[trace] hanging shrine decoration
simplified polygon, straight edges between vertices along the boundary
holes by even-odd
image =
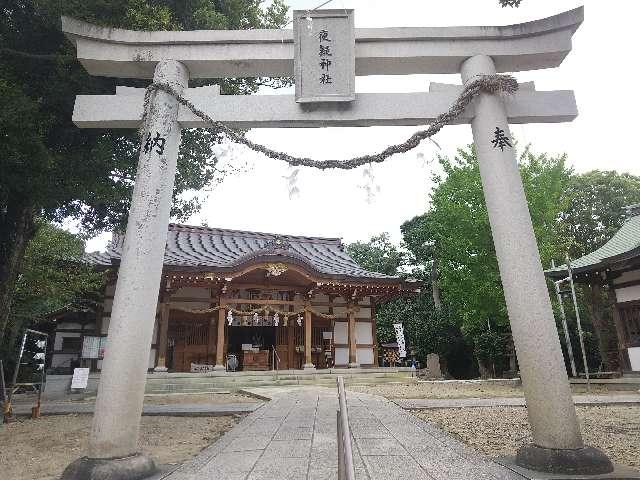
[[[262,306],[255,309],[245,310],[241,310],[226,305],[222,306],[216,306],[205,309],[192,309],[175,306],[171,309],[193,314],[210,314],[223,309],[227,310],[226,318],[228,326],[280,326],[281,317],[283,321],[283,326],[288,327],[290,317],[296,317],[297,326],[302,326],[304,313],[309,312],[321,318],[326,319],[333,320],[347,317],[349,314],[356,313],[361,309],[357,306],[348,308],[342,314],[329,314],[318,311],[308,305],[299,310],[293,311],[286,311],[280,310],[271,306]],[[251,317],[251,320],[244,318]]]

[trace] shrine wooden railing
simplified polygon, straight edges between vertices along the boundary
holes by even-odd
[[[338,390],[339,408],[337,412],[337,432],[338,454],[338,480],[355,480],[355,474],[353,458],[353,453],[351,439],[351,435],[349,423],[345,389],[344,388],[344,381],[342,376],[338,376],[337,381]]]

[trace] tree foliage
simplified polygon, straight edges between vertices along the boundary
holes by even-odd
[[[403,267],[407,264],[407,252],[399,248],[391,242],[389,234],[386,232],[377,236],[373,236],[367,243],[361,242],[357,242],[347,245],[347,252],[358,264],[369,271],[376,272],[392,276],[398,275]]]
[[[405,335],[409,350],[415,351],[416,358],[424,364],[429,353],[438,353],[442,358],[443,364],[449,365],[459,376],[465,376],[464,367],[460,369],[455,357],[461,351],[460,347],[464,340],[458,327],[452,322],[448,312],[436,309],[430,292],[429,279],[418,265],[411,261],[409,250],[393,245],[387,232],[371,238],[369,242],[355,242],[347,246],[347,252],[357,263],[368,270],[392,276],[410,277],[422,286],[420,293],[392,300],[376,307],[376,335],[379,343],[387,343],[396,341],[393,323],[403,323]]]
[[[39,322],[48,313],[64,307],[82,310],[93,310],[99,306],[103,282],[103,276],[81,260],[85,246],[83,239],[49,223],[40,222],[39,228],[27,247],[17,282],[13,306],[6,335],[0,343],[0,352],[8,353],[24,326]]]
[[[581,175],[573,176],[567,187],[565,194],[567,204],[561,215],[562,224],[565,230],[564,234],[569,240],[568,250],[571,258],[577,258],[593,251],[600,247],[610,239],[622,225],[626,219],[623,207],[634,204],[640,203],[640,177],[624,173],[620,174],[614,171],[604,171],[594,170]]]
[[[0,94],[4,105],[0,112],[0,223],[0,336],[6,324],[19,268],[28,242],[36,230],[36,217],[52,222],[75,217],[87,233],[116,228],[125,224],[134,181],[139,142],[136,131],[79,129],[71,122],[75,94],[112,94],[116,85],[145,86],[141,81],[90,77],[75,59],[74,47],[60,31],[60,15],[67,15],[92,22],[115,27],[150,30],[235,28],[242,29],[279,27],[286,22],[287,7],[279,0],[264,5],[260,0],[157,0],[150,2],[139,0],[60,1],[56,0],[15,0],[4,4],[0,21]],[[182,193],[201,189],[220,178],[222,174],[211,146],[220,139],[217,131],[187,130],[183,134],[179,157],[172,216],[185,219],[200,207],[197,197],[186,198]],[[274,83],[264,79],[239,79],[222,82],[224,93],[253,93],[263,83]]]
[[[407,245],[419,263],[428,264],[435,255],[439,262],[439,284],[442,290],[445,304],[459,316],[462,329],[473,338],[492,327],[499,332],[508,330],[508,320],[491,231],[484,198],[477,160],[473,148],[458,150],[458,155],[453,159],[439,156],[439,163],[445,173],[434,177],[436,185],[431,195],[431,205],[428,212],[405,223],[401,228]],[[565,157],[549,158],[544,155],[535,155],[527,149],[520,157],[520,169],[543,262],[548,262],[563,240],[557,236],[558,218],[565,202],[563,192],[569,182],[571,170],[565,167]]]
[[[430,197],[430,206],[427,212],[404,223],[401,227],[403,242],[401,248],[393,245],[386,234],[374,237],[368,243],[358,242],[347,247],[349,252],[364,268],[392,275],[410,275],[421,280],[423,291],[417,297],[398,299],[378,307],[377,314],[378,338],[382,343],[396,338],[391,324],[402,321],[410,345],[417,349],[420,358],[433,351],[443,356],[449,369],[458,376],[470,376],[475,369],[456,365],[456,361],[472,352],[481,368],[488,368],[493,364],[498,372],[505,368],[510,339],[510,329],[477,160],[473,148],[459,149],[454,159],[441,156],[437,159],[443,173],[434,177],[435,186]],[[640,202],[640,178],[631,175],[597,171],[577,174],[567,166],[565,156],[550,157],[544,154],[535,154],[527,147],[519,157],[520,172],[543,265],[549,266],[552,259],[562,262],[567,251],[575,258],[599,247],[617,231],[624,220],[623,206]],[[597,367],[600,360],[598,349],[599,325],[603,323],[583,292],[578,291],[579,307],[582,313],[590,367]],[[443,308],[438,312],[429,294],[434,278],[430,273],[435,265],[437,269],[437,283],[442,292]],[[566,305],[570,327],[576,331],[574,310]],[[577,335],[572,335],[574,351],[578,352]]]

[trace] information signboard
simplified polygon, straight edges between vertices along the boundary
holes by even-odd
[[[91,336],[86,336],[83,338],[82,353],[82,358],[89,359],[99,359],[104,357],[104,353],[107,337]]]

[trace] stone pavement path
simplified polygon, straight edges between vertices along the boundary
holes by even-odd
[[[202,479],[239,480],[309,479],[328,480],[337,478],[337,458],[336,425],[337,394],[335,389],[319,388],[301,390],[275,395],[271,402],[247,416],[233,429],[191,461],[182,465],[178,470],[162,477],[168,480],[198,480]],[[386,480],[401,479],[406,480],[521,479],[519,475],[496,464],[429,424],[409,414],[396,405],[380,397],[348,392],[349,418],[353,436],[356,473],[358,479]]]
[[[524,398],[515,397],[511,398],[505,397],[498,397],[494,398],[468,398],[446,399],[396,399],[392,401],[404,409],[413,410],[417,409],[448,408],[485,407],[497,407],[508,406],[525,407],[526,403]],[[575,405],[611,405],[640,404],[640,394],[613,394],[609,395],[573,395]]]

